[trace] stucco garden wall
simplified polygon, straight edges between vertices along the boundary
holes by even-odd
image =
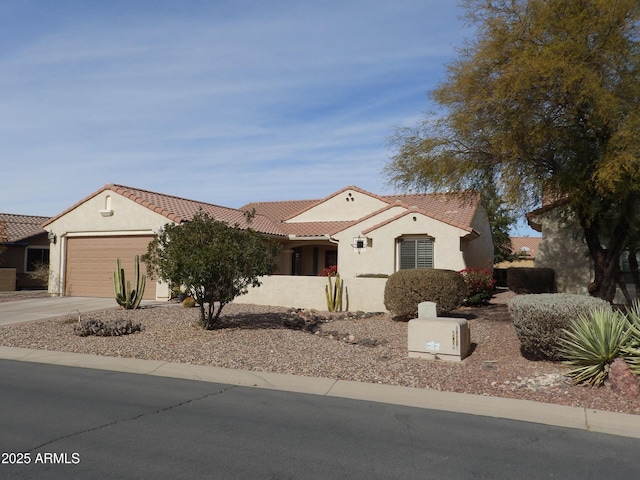
[[[236,298],[235,303],[245,303],[312,309],[323,311],[328,310],[325,298],[325,286],[329,284],[327,277],[295,276],[276,275],[262,278],[263,284],[257,288],[249,288],[249,293]],[[384,312],[384,288],[386,284],[386,278],[344,278],[343,310],[373,312]]]

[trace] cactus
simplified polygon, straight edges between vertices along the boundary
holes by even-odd
[[[342,310],[342,297],[343,283],[340,278],[340,274],[336,273],[335,277],[335,281],[332,286],[331,275],[328,276],[328,285],[325,286],[325,292],[327,305],[329,312],[336,312]]]
[[[116,270],[114,273],[114,281],[115,299],[120,306],[125,309],[137,309],[142,299],[146,284],[146,275],[140,276],[139,265],[139,256],[136,254],[134,265],[135,288],[132,291],[130,281],[125,281],[125,276],[124,269],[121,267],[119,258],[116,259]]]

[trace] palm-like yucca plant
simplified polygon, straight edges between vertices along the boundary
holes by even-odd
[[[617,311],[607,308],[599,308],[594,310],[587,316],[581,315],[571,323],[568,329],[563,330],[563,336],[560,340],[562,356],[566,359],[565,363],[576,366],[568,374],[577,383],[584,383],[594,386],[601,386],[607,377],[611,362],[621,355],[621,349],[628,344],[633,332],[626,316]]]
[[[625,361],[636,375],[640,376],[640,301],[636,299],[626,315],[629,323],[629,327],[631,334],[627,344],[622,347],[620,352]]]
[[[634,342],[627,345],[622,348],[620,353],[623,358],[635,375],[640,376],[640,343]]]

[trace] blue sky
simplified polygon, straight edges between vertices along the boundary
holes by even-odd
[[[380,171],[393,153],[386,142],[397,127],[414,125],[431,107],[427,93],[445,78],[446,68],[467,36],[456,0],[409,0],[273,1],[215,0],[137,1],[7,0],[0,3],[0,152],[2,161],[1,212],[53,216],[107,183],[118,183],[232,207],[255,201],[322,198],[349,184],[380,194],[394,193]],[[535,234],[522,228],[518,234]]]

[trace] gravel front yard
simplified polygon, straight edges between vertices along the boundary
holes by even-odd
[[[597,389],[571,385],[563,375],[567,366],[550,362],[533,362],[522,357],[516,335],[503,302],[480,308],[463,308],[454,313],[469,319],[473,352],[463,362],[455,363],[411,358],[407,357],[407,324],[392,321],[388,315],[380,314],[365,318],[355,318],[347,313],[333,316],[326,312],[316,312],[318,316],[329,317],[312,332],[300,328],[300,316],[288,308],[235,304],[227,305],[223,311],[223,328],[207,332],[197,326],[198,308],[187,309],[175,304],[148,307],[137,311],[112,309],[85,315],[93,318],[108,319],[129,317],[143,324],[142,332],[120,337],[79,337],[72,332],[78,315],[0,328],[0,345],[7,346],[155,360],[338,379],[512,398],[627,413],[640,414],[640,400],[622,397],[605,387]]]

